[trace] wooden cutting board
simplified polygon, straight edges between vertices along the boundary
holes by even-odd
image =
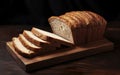
[[[18,54],[15,50],[12,44],[12,42],[8,42],[6,43],[7,47],[7,48],[9,52],[13,57],[22,69],[23,68],[26,72],[30,72],[35,70],[40,69],[54,65],[58,64],[62,62],[66,62],[71,60],[78,59],[84,57],[89,56],[94,54],[103,52],[113,50],[113,43],[105,39],[103,40],[101,40],[96,42],[90,43],[86,45],[81,47],[77,46],[72,48],[65,48],[58,51],[62,51],[60,52],[53,53],[46,55],[38,56],[34,58],[25,58]]]

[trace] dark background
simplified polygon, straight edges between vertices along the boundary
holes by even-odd
[[[77,10],[89,10],[97,13],[104,17],[108,22],[118,20],[119,22],[120,18],[120,7],[119,9],[120,2],[119,4],[118,0],[0,0],[0,25],[7,25],[11,24],[15,25],[18,24],[26,25],[24,24],[36,25],[40,25],[49,26],[47,18],[48,19],[50,16],[55,15],[60,15],[65,13],[65,12]]]
[[[0,47],[0,75],[120,75],[120,9],[119,7],[120,3],[118,1],[120,0],[0,0]],[[73,61],[67,62],[57,65],[36,71],[31,73],[27,73],[23,70],[20,67],[16,61],[12,58],[10,53],[7,51],[6,46],[6,42],[11,41],[12,38],[18,36],[21,32],[22,34],[23,30],[28,29],[30,30],[33,26],[41,27],[44,29],[49,30],[48,18],[53,15],[59,15],[63,14],[68,11],[72,11],[74,10],[89,10],[97,13],[104,17],[108,22],[105,33],[105,36],[106,38],[114,43],[114,50],[107,52],[105,52],[90,56],[86,57]]]

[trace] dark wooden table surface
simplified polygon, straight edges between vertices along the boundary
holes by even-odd
[[[47,75],[120,75],[120,22],[118,21],[114,21],[116,22],[112,22],[108,23],[107,28],[105,33],[105,37],[112,41],[115,45],[114,50],[113,50],[109,52],[100,53],[98,54],[87,57],[81,58],[83,59],[78,59],[76,60],[63,63],[50,67],[42,69],[36,71],[31,73],[27,73],[21,69],[15,61],[8,52],[6,48],[6,42],[11,40],[12,37],[17,36],[18,36],[18,34],[22,33],[22,31],[26,29],[30,30],[33,26],[44,29],[48,30],[50,28],[43,27],[32,25],[1,25],[0,28],[0,75],[44,75],[42,74]]]

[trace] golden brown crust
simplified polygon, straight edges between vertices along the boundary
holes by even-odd
[[[85,25],[85,21],[81,19],[82,18],[78,16],[75,11],[70,12],[67,13],[65,13],[71,16],[72,18],[74,15],[74,20],[78,20],[76,22],[78,23],[75,28],[77,28],[73,30],[74,38],[75,43],[79,43],[76,45],[80,44],[83,44],[87,41],[85,40],[86,36],[86,29],[87,31],[86,26],[83,25]],[[84,27],[85,27],[85,28],[84,29]],[[80,37],[80,35],[81,35],[81,36]],[[79,38],[79,39],[78,40],[78,38]]]
[[[86,18],[86,20],[85,18],[87,26],[86,35],[86,41],[88,42],[92,41],[92,38],[96,36],[94,36],[95,30],[94,32],[95,27],[94,20],[93,22],[93,17],[87,13],[86,12],[88,11],[78,11],[80,14]],[[82,13],[80,13],[80,12],[81,12]]]
[[[79,19],[72,13],[66,13],[64,14],[70,17],[74,20],[76,21],[77,25],[79,24],[80,25]]]
[[[82,12],[86,15],[90,22],[88,23],[91,25],[95,26],[96,24],[94,22],[95,20],[93,16],[88,13],[90,11],[84,11]]]
[[[81,23],[82,25],[88,25],[88,24],[91,24],[91,25],[106,25],[107,22],[105,21],[105,19],[99,15],[90,11],[72,11],[72,12],[68,12],[63,15],[59,16],[60,18],[62,18],[63,20],[67,20],[68,24],[70,22],[71,24],[70,25],[77,25],[76,22],[78,23],[80,23],[81,20]],[[56,18],[55,16],[50,17],[48,20],[50,21],[52,19],[54,18],[55,19]],[[74,21],[76,21],[75,24],[74,24]],[[80,20],[78,21],[78,20]],[[58,17],[57,17],[58,18]]]
[[[89,25],[90,23],[90,21],[87,15],[84,15],[86,14],[82,11],[77,11],[82,18],[84,18],[86,24],[84,25]]]
[[[94,19],[88,14],[84,11],[81,12],[81,14],[79,10],[78,12],[85,18],[86,18],[87,29],[86,30],[86,34],[85,38],[87,39],[85,39],[87,42],[91,40],[93,32],[92,34],[92,28],[94,27],[92,23],[92,19]]]
[[[66,13],[65,16],[67,16],[71,18],[75,23],[73,24],[74,28],[76,28],[81,27],[81,23],[77,17],[72,13]]]
[[[103,36],[106,25],[107,22],[105,21],[105,19],[99,15],[90,11],[76,11],[80,13],[84,12],[83,15],[81,14],[82,16],[86,17],[86,15],[90,24],[89,24],[89,26],[92,26],[92,29],[90,31],[87,32],[90,32],[92,30],[92,34],[94,35],[91,37],[91,41],[99,40],[98,38],[102,39],[103,37],[100,37]],[[84,14],[86,14],[84,15]],[[95,36],[93,37],[93,36]],[[91,16],[91,17],[90,16]],[[87,22],[87,21],[86,21]],[[89,35],[89,34],[88,34]],[[90,34],[91,35],[91,34]],[[88,37],[89,38],[89,37]]]
[[[106,26],[107,23],[105,19],[99,15],[95,13],[89,11],[88,13],[92,15],[95,19],[93,20],[95,20],[94,23],[95,21],[97,26],[98,32],[96,35],[97,35],[97,40],[103,39],[103,36]]]
[[[79,20],[79,22],[80,22],[82,27],[86,27],[85,23],[86,25],[86,23],[83,17],[81,17],[81,15],[76,11],[72,11],[71,13],[75,15]]]
[[[76,24],[74,20],[69,16],[65,15],[60,15],[62,16],[58,16],[61,18],[68,21],[70,23],[70,27],[74,28]]]
[[[67,13],[65,13],[73,17],[77,22],[79,26],[83,25],[84,23],[79,17],[76,13],[75,15],[75,11],[70,12]]]
[[[105,19],[99,15],[90,11],[88,13],[94,16],[97,22],[99,22],[100,25],[106,25],[107,23]]]

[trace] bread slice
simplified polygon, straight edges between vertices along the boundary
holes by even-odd
[[[14,37],[13,36],[12,43],[13,41],[13,45],[16,51],[17,52],[21,55],[25,57],[31,57],[35,55],[35,52],[28,49],[24,46],[18,38]]]
[[[58,46],[58,48],[60,44],[62,44],[68,46],[73,46],[73,44],[69,41],[57,35],[43,30],[33,27],[31,31],[33,34],[42,39],[46,41],[52,42],[50,43],[53,44],[55,46]],[[56,44],[57,45],[55,45],[55,44]]]
[[[54,38],[50,37],[48,37],[50,36],[45,34],[50,32],[48,32],[43,30],[41,30],[37,28],[33,27],[31,30],[32,33],[39,38],[43,40],[47,41],[51,43],[51,46],[58,47],[62,46],[61,45],[61,44],[57,42]],[[47,33],[44,33],[45,32]]]
[[[27,48],[33,51],[38,51],[43,48],[37,46],[33,44],[24,37],[23,34],[19,34],[19,37],[18,37],[22,44]]]
[[[39,47],[49,47],[50,46],[50,42],[46,41],[43,40],[34,35],[31,31],[25,30],[23,32],[24,37],[33,44]]]

